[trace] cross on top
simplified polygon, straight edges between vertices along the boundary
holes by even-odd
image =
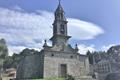
[[[61,2],[61,0],[59,0],[59,5]]]

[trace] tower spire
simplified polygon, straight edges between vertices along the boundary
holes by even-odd
[[[59,6],[61,4],[61,0],[59,0]]]
[[[62,45],[67,44],[67,42],[70,37],[69,35],[68,37],[67,30],[67,22],[64,11],[61,5],[61,0],[58,0],[59,2],[58,6],[54,14],[55,18],[53,25],[53,37],[50,39],[53,43],[53,45]]]
[[[64,11],[61,5],[61,0],[58,0],[59,2],[58,6],[55,12],[55,14],[63,14],[64,16]]]

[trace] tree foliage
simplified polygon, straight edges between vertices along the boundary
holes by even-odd
[[[93,56],[91,52],[89,51],[88,50],[87,54],[89,61],[90,64],[93,64]]]
[[[64,80],[75,80],[75,78],[71,75],[67,75],[66,79]]]
[[[0,39],[0,59],[6,59],[4,58],[8,56],[8,49],[6,43],[7,42],[3,39]]]
[[[25,49],[18,54],[15,53],[11,56],[9,56],[5,59],[4,64],[4,69],[11,68],[17,68],[17,66],[18,66],[20,61],[26,56],[36,53],[38,52],[33,49],[29,49],[27,48]]]
[[[96,51],[91,53],[89,50],[87,53],[87,55],[89,59],[89,63],[92,64],[99,62],[101,59],[104,59],[108,57],[108,56],[107,52],[103,51]]]

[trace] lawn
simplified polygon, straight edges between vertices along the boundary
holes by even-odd
[[[44,79],[32,79],[35,80],[65,80],[62,78],[46,78]]]

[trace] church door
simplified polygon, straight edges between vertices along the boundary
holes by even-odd
[[[65,78],[67,75],[67,65],[65,64],[61,64],[61,77]]]

